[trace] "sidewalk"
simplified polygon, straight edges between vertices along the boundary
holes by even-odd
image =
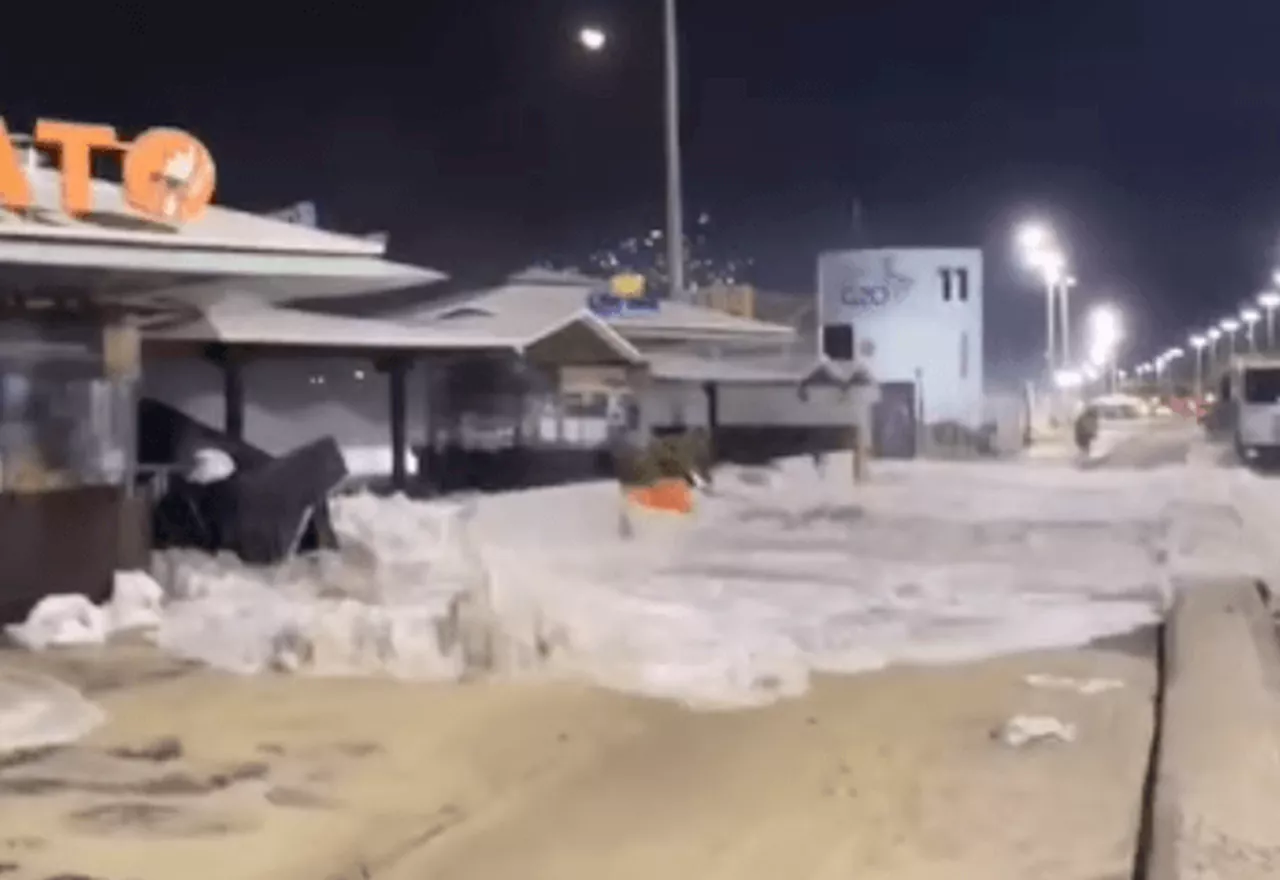
[[[566,684],[413,685],[381,679],[235,678],[149,656],[16,654],[0,660],[63,678],[102,704],[108,721],[83,742],[57,751],[27,754],[0,768],[0,863],[5,880],[81,877],[145,880],[313,880],[317,878],[623,880],[648,878],[934,880],[1037,877],[1052,880],[1128,877],[1136,838],[1155,677],[1149,633],[1090,648],[1025,654],[954,667],[898,667],[859,676],[820,678],[806,695],[754,711],[693,713],[671,704]],[[1049,716],[1073,725],[1075,740],[1011,747],[992,734],[1018,715]],[[1105,693],[1031,684],[1032,677],[1058,682],[1123,682]]]
[[[1225,878],[1249,880],[1280,876],[1280,828],[1274,820],[1280,801],[1280,762],[1277,755],[1277,739],[1280,735],[1280,654],[1274,625],[1253,582],[1237,580],[1194,585],[1182,590],[1166,630],[1167,679],[1162,717],[1162,744],[1157,768],[1149,877],[1158,880],[1181,878]]]

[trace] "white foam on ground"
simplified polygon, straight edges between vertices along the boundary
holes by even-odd
[[[173,596],[156,637],[157,644],[172,652],[235,673],[252,674],[296,661],[298,653],[307,654],[307,671],[327,675],[389,674],[420,678],[455,678],[462,673],[459,655],[439,638],[436,626],[448,616],[450,600],[483,575],[457,529],[466,511],[456,505],[415,504],[402,498],[376,499],[369,495],[338,499],[333,506],[335,527],[341,536],[341,551],[296,559],[275,568],[252,568],[227,555],[216,558],[193,552],[173,551],[159,555],[159,574]]]
[[[821,478],[809,460],[786,461],[770,481],[739,479],[729,468],[689,525],[624,543],[611,535],[609,513],[617,501],[606,486],[487,498],[480,502],[476,523],[495,582],[536,592],[547,616],[566,624],[570,643],[601,663],[592,673],[599,680],[669,697],[689,688],[701,702],[755,702],[802,687],[806,670],[853,672],[900,662],[951,662],[1028,649],[1076,645],[1159,621],[1168,597],[1167,534],[1169,510],[1184,490],[1166,471],[1113,472],[981,463],[876,463],[870,485],[844,483],[850,462],[835,456]],[[573,544],[537,539],[539,523],[553,523],[585,538]]]
[[[57,594],[44,597],[36,605],[22,624],[6,626],[6,634],[20,645],[30,650],[40,651],[53,647],[65,647],[81,645],[102,645],[110,632],[110,619],[108,613],[91,602],[87,597],[77,594]]]
[[[551,624],[561,648],[547,670],[587,678],[603,685],[708,706],[754,705],[804,690],[811,671],[854,672],[902,662],[947,663],[1024,650],[1079,645],[1159,621],[1168,601],[1170,574],[1214,558],[1202,523],[1173,528],[1175,513],[1212,502],[1221,475],[1179,467],[1148,471],[1094,470],[1015,463],[875,462],[869,484],[853,486],[848,456],[830,456],[821,475],[809,459],[785,461],[764,481],[756,473],[725,467],[693,518],[640,518],[630,541],[619,537],[620,492],[605,482],[479,497],[467,506],[358,496],[336,500],[333,512],[344,550],[265,574],[223,561],[192,557],[181,560],[171,588],[180,597],[167,610],[160,644],[224,668],[253,673],[273,665],[283,635],[302,633],[320,646],[313,670],[327,674],[385,673],[446,679],[461,674],[456,650],[441,640],[438,621],[459,588],[482,578],[499,619],[519,630],[534,618]]]
[[[0,753],[69,744],[79,739],[100,725],[105,719],[103,712],[72,688],[46,676],[6,669],[0,671]]]

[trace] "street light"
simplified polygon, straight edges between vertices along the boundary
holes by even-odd
[[[1157,374],[1159,382],[1159,376],[1161,369],[1169,380],[1170,394],[1174,391],[1174,383],[1172,370],[1166,369],[1169,365],[1185,356],[1185,351],[1179,347],[1173,347],[1164,352],[1158,362],[1159,365]]]
[[[1089,341],[1090,361],[1093,365],[1106,370],[1111,390],[1115,390],[1116,355],[1123,336],[1122,322],[1119,312],[1111,305],[1104,304],[1095,307],[1090,314],[1089,325],[1090,337]]]
[[[669,294],[672,299],[682,299],[686,296],[680,139],[679,126],[679,69],[676,0],[664,0],[664,95],[665,141],[668,263],[669,267]],[[585,25],[577,32],[577,42],[590,53],[602,52],[608,43],[607,33],[599,26]]]
[[[1015,235],[1016,244],[1023,262],[1040,276],[1045,286],[1046,300],[1046,340],[1045,357],[1047,375],[1052,379],[1059,365],[1056,358],[1055,321],[1055,296],[1059,285],[1065,277],[1066,260],[1054,241],[1054,237],[1047,227],[1038,223],[1029,223],[1019,227]]]
[[[583,26],[578,33],[578,41],[588,52],[599,52],[604,48],[607,42],[607,36],[603,29],[595,26]]]
[[[1018,248],[1025,254],[1030,254],[1040,252],[1052,246],[1052,236],[1046,227],[1038,223],[1027,223],[1019,228],[1016,236]]]
[[[1240,319],[1244,323],[1246,330],[1246,337],[1251,352],[1256,352],[1257,348],[1256,344],[1255,329],[1257,323],[1261,320],[1262,316],[1258,310],[1250,307],[1246,307],[1240,311]]]
[[[1233,357],[1236,352],[1236,337],[1235,335],[1241,326],[1240,322],[1234,318],[1227,318],[1220,321],[1218,326],[1224,333],[1227,337],[1229,346],[1229,357]]]
[[[1275,332],[1275,312],[1280,306],[1280,292],[1270,290],[1260,293],[1257,297],[1257,302],[1265,312],[1267,328],[1267,347],[1270,351],[1276,346]]]
[[[674,300],[685,296],[685,265],[679,124],[679,69],[676,6],[676,0],[664,0],[664,40],[666,133],[668,258],[670,278],[670,295]]]
[[[1223,334],[1222,330],[1216,326],[1212,326],[1206,330],[1204,334],[1209,341],[1207,358],[1208,372],[1211,376],[1216,372],[1216,365],[1218,354],[1217,342],[1222,338]]]
[[[1068,275],[1062,279],[1059,289],[1061,302],[1061,336],[1062,364],[1068,364],[1072,362],[1071,343],[1070,290],[1077,285],[1079,280],[1073,275]]]
[[[1203,351],[1210,341],[1206,336],[1196,334],[1190,337],[1189,342],[1194,351],[1195,367],[1195,394],[1197,401],[1203,397]]]

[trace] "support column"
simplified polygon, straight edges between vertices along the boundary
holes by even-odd
[[[706,382],[703,387],[706,402],[709,464],[713,467],[717,464],[718,460],[719,397],[718,392],[718,386],[712,382]]]
[[[142,370],[141,335],[136,325],[125,315],[115,315],[103,326],[103,361],[104,377],[112,383],[110,395],[110,422],[113,439],[119,443],[118,451],[123,455],[121,476],[127,494],[132,494],[138,454],[138,387]]]
[[[407,489],[408,475],[405,461],[407,452],[407,376],[411,364],[408,358],[403,356],[388,358],[380,368],[387,373],[389,381],[389,407],[392,461],[391,479],[393,491],[403,492]]]
[[[567,446],[565,402],[565,389],[564,372],[562,367],[555,367],[555,395],[556,449],[561,450]]]
[[[244,441],[245,411],[245,390],[243,374],[244,361],[240,354],[224,344],[209,347],[206,351],[206,357],[219,366],[222,374],[224,403],[224,431],[230,437],[238,441]]]

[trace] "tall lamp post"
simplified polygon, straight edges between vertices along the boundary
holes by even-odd
[[[1194,394],[1197,400],[1201,400],[1203,396],[1203,353],[1209,341],[1207,336],[1197,334],[1190,337],[1189,343],[1193,350],[1194,364]]]
[[[1208,354],[1207,358],[1208,374],[1212,377],[1216,372],[1217,368],[1218,342],[1224,334],[1220,328],[1215,326],[1207,329],[1204,334],[1209,341]]]
[[[670,295],[673,300],[683,298],[686,293],[684,272],[685,266],[679,122],[679,66],[676,9],[676,0],[664,0],[665,109],[666,119],[667,232],[670,282]]]
[[[1236,334],[1239,330],[1241,326],[1241,322],[1234,318],[1226,318],[1219,322],[1219,326],[1228,339],[1228,357],[1231,358],[1235,356],[1236,352]]]
[[[1163,364],[1166,368],[1171,364],[1184,357],[1185,353],[1183,349],[1178,347],[1174,347],[1166,351],[1162,356]],[[1172,396],[1176,388],[1172,369],[1165,369],[1165,375],[1168,380],[1170,396]]]
[[[1152,361],[1146,361],[1138,365],[1134,370],[1141,378],[1139,384],[1145,392],[1147,390],[1147,386],[1152,380],[1148,378],[1156,373],[1156,363]],[[1150,397],[1144,393],[1143,397]]]
[[[1280,292],[1268,290],[1259,294],[1257,298],[1258,305],[1264,310],[1266,323],[1266,344],[1269,351],[1274,349],[1276,345],[1275,311],[1280,307]]]
[[[1043,226],[1036,224],[1027,224],[1019,229],[1017,235],[1017,246],[1025,264],[1039,275],[1045,286],[1046,306],[1046,340],[1045,353],[1046,373],[1052,387],[1058,367],[1056,337],[1056,306],[1055,297],[1065,277],[1066,263],[1065,258],[1057,246],[1051,233]]]
[[[667,224],[666,233],[668,247],[669,283],[669,294],[672,299],[681,299],[686,296],[682,182],[681,173],[678,31],[677,25],[676,0],[664,0],[664,102]],[[589,26],[579,29],[578,41],[583,48],[592,53],[603,51],[608,41],[606,33],[600,27]]]
[[[1067,275],[1061,279],[1058,289],[1061,308],[1060,324],[1061,338],[1061,365],[1064,367],[1072,363],[1070,292],[1079,283],[1074,275]]]
[[[1152,363],[1154,378],[1154,389],[1156,397],[1161,397],[1163,393],[1164,368],[1168,360],[1166,352],[1154,357]]]
[[[1257,348],[1255,329],[1257,323],[1262,319],[1262,314],[1257,309],[1250,307],[1246,307],[1241,310],[1240,315],[1240,319],[1244,324],[1249,351],[1256,354]]]
[[[1089,339],[1090,363],[1102,371],[1106,377],[1107,387],[1110,392],[1117,391],[1116,357],[1123,334],[1122,323],[1119,313],[1113,306],[1104,304],[1095,307],[1089,315]]]

